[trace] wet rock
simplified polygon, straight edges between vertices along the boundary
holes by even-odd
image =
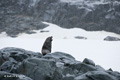
[[[108,37],[104,38],[105,41],[120,41],[120,38],[110,36],[106,36]]]

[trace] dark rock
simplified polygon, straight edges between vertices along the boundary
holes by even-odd
[[[20,33],[24,33],[28,32],[32,30],[36,30],[46,28],[44,27],[48,26],[40,22],[43,21],[45,21],[53,23],[58,25],[64,28],[72,28],[76,27],[78,28],[82,28],[86,30],[93,31],[103,30],[113,32],[120,34],[120,8],[119,10],[120,5],[119,0],[113,0],[115,1],[107,0],[103,1],[99,0],[93,0],[77,1],[73,1],[69,2],[58,0],[11,0],[13,1],[9,0],[5,1],[6,0],[0,0],[0,16],[1,14],[0,21],[0,32],[6,31],[5,32],[9,35],[7,36],[15,37]],[[97,4],[98,3],[100,4]],[[30,33],[31,35],[31,32]]]
[[[111,69],[111,68],[107,70],[109,71],[114,71]]]
[[[25,32],[28,34],[33,34],[37,32],[32,31],[28,30],[30,31]]]
[[[120,38],[110,36],[106,36],[108,37],[104,38],[105,41],[120,41]]]
[[[92,60],[85,58],[83,61],[83,63],[95,66],[95,64]]]
[[[15,65],[13,62],[9,61],[5,61],[1,66],[1,71],[11,72],[12,70]]]
[[[41,30],[40,33],[49,32],[48,30]]]
[[[79,36],[75,36],[76,39],[88,39],[85,37]]]
[[[52,58],[56,58],[54,59],[58,60],[70,59],[70,61],[75,61],[75,58],[70,55],[66,53],[58,52],[54,52],[56,53],[48,54],[45,56],[42,57],[46,59]]]
[[[6,57],[9,58],[7,57],[11,57],[18,61],[21,61],[29,57],[40,57],[38,58],[42,57],[42,54],[38,53],[40,52],[36,52],[28,51],[23,49],[11,47],[7,48],[5,48],[1,49],[1,54],[2,52],[3,56],[7,61]]]
[[[41,58],[42,56],[43,55],[37,52],[27,51],[23,49],[11,47],[7,48],[1,49],[0,53],[1,52],[0,56],[1,54],[3,57],[1,67],[1,71],[4,71],[14,73],[21,73],[21,72],[23,68],[23,64],[21,62],[28,58],[35,57]],[[4,63],[3,61],[4,59]]]
[[[53,74],[53,80],[63,80],[63,76],[60,70],[57,70],[57,67]]]
[[[2,54],[0,52],[0,66],[1,66],[3,62],[2,59]]]
[[[120,73],[116,71],[106,71],[107,73],[115,77],[116,77],[117,80],[119,80],[120,78]]]
[[[92,65],[90,65],[83,63],[79,66],[81,66],[80,69],[81,72],[85,73],[89,71],[95,71],[97,69]]]
[[[51,80],[53,76],[53,74],[56,68],[55,61],[53,60],[49,60],[36,58],[33,58],[25,60],[23,66],[24,64],[24,70],[26,70],[22,73],[24,74],[31,78],[35,80],[41,79],[42,80],[46,80],[46,78],[49,78]]]
[[[78,1],[77,3],[77,0],[75,5],[73,0],[73,2],[63,2],[59,5],[61,6],[56,7],[57,12],[55,13],[55,17],[53,17],[53,23],[60,25],[61,27],[68,28],[73,28],[75,27],[82,28],[89,31],[95,31],[102,30],[118,33],[119,35],[120,31],[120,22],[119,18],[120,20],[120,14],[119,16],[120,10],[118,10],[119,5],[120,6],[119,2],[115,1],[104,1],[103,3],[97,4],[94,2],[98,2],[96,1],[86,0],[88,1]],[[101,0],[97,1],[100,2]],[[61,16],[62,14],[62,18]]]
[[[112,76],[105,72],[101,71],[90,71],[92,72],[88,72],[75,78],[75,80],[119,80],[117,79],[113,76]]]
[[[44,56],[40,59],[36,58],[27,59],[24,63],[25,69],[24,67],[25,71],[26,72],[22,73],[30,77],[35,80],[39,79],[38,78],[38,77],[42,79],[43,80],[49,79],[56,80],[63,80],[64,76],[63,75],[71,74],[74,75],[75,71],[71,70],[73,69],[68,67],[64,64],[69,64],[67,63],[72,64],[69,62],[73,61],[72,62],[75,60],[71,55],[63,53],[57,52],[56,53],[48,54]],[[70,77],[67,77],[64,79],[68,78]],[[37,75],[40,74],[42,75]],[[65,66],[67,67],[64,67]]]
[[[2,55],[2,59],[4,55],[5,61],[3,62],[2,60],[0,67],[1,68],[0,75],[0,80],[39,80],[37,79],[44,80],[120,80],[120,73],[116,71],[114,71],[106,70],[99,65],[95,65],[95,63],[91,60],[86,58],[82,61],[84,62],[76,61],[74,57],[73,58],[70,54],[59,52],[57,52],[49,54],[49,53],[44,56],[38,52],[36,52],[28,51],[23,49],[17,48],[13,48],[13,47],[11,48],[5,48],[0,50],[0,58]],[[7,60],[6,58],[5,56],[7,56]]]
[[[99,65],[96,65],[96,69],[99,71],[105,71],[105,69]]]
[[[20,62],[29,57],[27,54],[24,54],[20,52],[15,51],[17,52],[12,52],[10,53],[10,57],[14,58],[16,61],[20,61]]]
[[[81,69],[81,65],[82,63],[78,61],[76,61],[76,62],[68,67],[72,68],[74,70],[80,71]]]

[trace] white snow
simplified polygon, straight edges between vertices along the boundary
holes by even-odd
[[[51,31],[49,32],[40,33],[41,30],[35,31],[38,33],[34,34],[30,34],[32,35],[26,34],[18,34],[20,35],[16,38],[11,38],[3,35],[7,35],[4,33],[3,32],[0,36],[0,49],[4,48],[5,47],[16,47],[21,48],[32,51],[39,52],[40,52],[45,39],[46,39],[46,37],[53,35],[53,39],[52,52],[56,52],[56,51],[68,53],[75,57],[77,61],[78,60],[81,61],[85,58],[88,58],[92,60],[97,64],[102,66],[103,68],[107,69],[111,68],[116,71],[118,71],[120,72],[120,52],[120,41],[103,41],[103,39],[107,36],[112,36],[120,38],[120,35],[115,34],[113,33],[102,31],[96,31],[90,32],[92,31],[86,31],[82,29],[75,28],[69,29],[60,28],[59,26],[53,24],[47,23],[47,24],[51,25],[50,26],[42,30],[47,30]],[[82,39],[77,39],[73,38],[76,36],[80,36],[87,37],[87,39],[86,40]],[[43,22],[45,23],[47,22]]]
[[[7,32],[3,32],[0,34],[0,38],[4,38],[8,37],[6,33]]]
[[[49,23],[45,22],[42,22],[49,25],[50,26],[42,30],[46,31],[50,31],[48,32],[40,33],[41,30],[35,30],[37,31],[33,30],[37,33],[35,34],[31,34],[31,35],[23,33],[18,35],[17,39],[18,38],[28,38],[26,39],[30,38],[39,39],[37,38],[42,39],[43,39],[49,36],[54,36],[55,39],[75,39],[75,36],[78,36],[87,37],[87,40],[102,40],[106,37],[108,36],[112,36],[120,38],[120,35],[114,33],[103,31],[86,31],[82,29],[78,28],[67,29],[63,28],[60,27],[54,24]],[[4,36],[4,38],[6,37],[8,36]],[[0,35],[3,36],[3,34]]]

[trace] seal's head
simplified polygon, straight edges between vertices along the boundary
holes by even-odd
[[[51,36],[47,38],[46,41],[53,41],[53,36]]]

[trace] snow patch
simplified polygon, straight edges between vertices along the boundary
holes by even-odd
[[[0,34],[0,38],[3,38],[8,37],[6,33],[7,32],[3,32]]]
[[[89,40],[103,40],[105,37],[110,36],[116,37],[120,38],[120,35],[114,33],[103,31],[87,31],[83,29],[78,28],[74,28],[68,29],[62,28],[56,25],[51,23],[43,22],[44,24],[48,24],[49,26],[41,30],[35,30],[33,31],[37,33],[33,34],[27,34],[23,33],[18,35],[18,38],[38,38],[36,39],[40,38],[38,39],[43,39],[49,36],[52,36],[56,39],[75,39],[76,36],[80,36],[88,38],[86,39]],[[48,32],[42,32],[41,34],[41,31],[50,31]]]

